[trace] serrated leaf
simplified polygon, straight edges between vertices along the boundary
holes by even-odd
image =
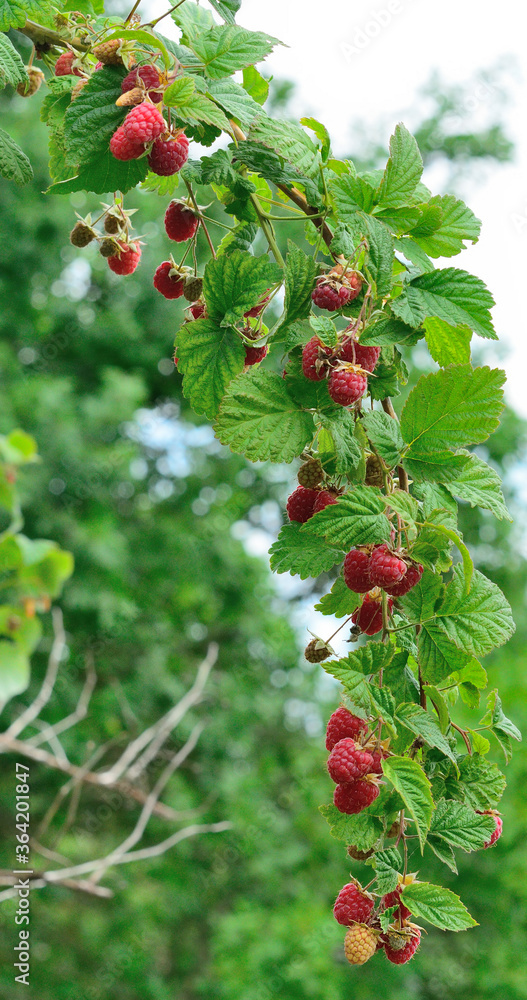
[[[187,44],[202,33],[210,30],[214,27],[215,21],[211,12],[198,3],[193,2],[193,0],[188,0],[183,4],[177,6],[175,10],[171,12],[171,17],[176,24],[182,31],[182,38]]]
[[[435,613],[434,626],[459,649],[472,656],[484,655],[505,642],[513,634],[515,627],[510,606],[500,589],[480,572],[474,571],[472,586],[468,596],[465,591],[462,569],[459,565],[454,568],[452,580],[447,584],[443,598]]]
[[[347,815],[340,813],[333,804],[320,806],[319,810],[325,818],[330,826],[331,835],[336,839],[354,846],[358,849],[364,851],[372,849],[382,833],[382,826],[379,820],[366,810],[357,815]]]
[[[402,863],[402,859],[397,849],[390,848],[375,853],[370,862],[376,873],[376,890],[379,894],[384,895],[394,890],[397,886],[399,882],[399,873]]]
[[[396,720],[416,735],[421,737],[428,746],[437,748],[446,756],[451,759],[457,770],[456,757],[447,739],[443,734],[437,722],[420,706],[413,703],[398,705],[396,712]]]
[[[477,506],[490,510],[497,518],[512,521],[512,518],[506,506],[501,487],[501,479],[496,471],[475,454],[467,453],[467,461],[456,478],[451,482],[447,483],[446,487],[453,496],[469,502],[472,507]]]
[[[329,133],[326,127],[316,119],[312,117],[304,117],[300,119],[300,123],[315,133],[316,137],[320,140],[322,157],[323,162],[326,162],[330,153],[330,146],[331,142]]]
[[[399,423],[387,414],[377,410],[372,410],[364,414],[362,421],[369,439],[382,459],[386,462],[387,466],[392,469],[399,463],[401,455],[404,449],[404,443],[399,426]]]
[[[480,849],[489,840],[495,825],[492,817],[481,815],[462,803],[451,800],[439,800],[431,822],[430,833],[440,837],[453,847],[460,848],[468,852]]]
[[[318,167],[320,155],[315,144],[302,128],[290,122],[268,118],[262,111],[260,117],[253,122],[249,131],[248,139],[268,147],[293,164],[297,172],[308,177],[318,176]]]
[[[459,761],[460,779],[459,791],[467,803],[475,810],[484,810],[496,808],[502,796],[506,783],[505,777],[495,763],[476,753]]]
[[[387,316],[366,327],[360,336],[360,343],[365,345],[382,346],[389,346],[397,344],[409,347],[413,346],[423,337],[423,331],[417,331],[412,328],[401,321],[392,317]]]
[[[256,237],[258,230],[256,224],[246,222],[242,222],[225,235],[218,246],[217,253],[218,257],[224,254],[229,254],[236,250],[241,250],[247,252],[252,245]]]
[[[163,97],[163,102],[166,106],[178,108],[191,101],[196,89],[196,83],[195,78],[189,75],[182,75],[175,80],[165,91]]]
[[[335,452],[335,470],[338,475],[345,475],[357,468],[362,456],[361,449],[355,436],[355,423],[353,415],[345,408],[340,408],[330,414],[320,413],[318,418],[322,427],[328,431],[333,441]]]
[[[373,684],[369,686],[369,694],[372,714],[386,725],[391,731],[393,735],[397,734],[394,720],[395,704],[395,700],[390,690],[384,687],[377,687]]]
[[[299,575],[301,579],[315,578],[323,572],[329,571],[334,565],[342,560],[344,554],[341,550],[324,545],[320,540],[315,538],[307,540],[299,533],[300,525],[296,522],[283,525],[277,540],[270,548],[270,564],[273,571],[279,573],[289,572],[293,575]]]
[[[481,337],[491,339],[498,339],[493,327],[490,310],[495,303],[492,295],[481,280],[465,271],[453,268],[435,270],[418,276],[408,284],[402,294],[391,302],[392,311],[404,322],[415,327],[420,326],[427,317],[436,317],[455,327],[462,325],[467,326]]]
[[[321,599],[314,607],[314,609],[325,615],[333,615],[338,618],[340,618],[351,615],[358,605],[360,600],[359,595],[356,594],[347,587],[342,577],[338,577],[333,585],[329,594],[324,595]]]
[[[439,227],[430,235],[411,234],[421,248],[431,257],[452,257],[466,248],[466,240],[476,244],[479,237],[481,226],[481,222],[465,204],[451,195],[445,195],[432,197],[427,204],[432,207],[436,206],[441,209],[442,218]]]
[[[375,187],[362,177],[347,174],[342,175],[329,181],[329,187],[335,207],[335,213],[339,222],[343,223],[350,228],[353,238],[357,235],[357,244],[362,235],[363,221],[363,215],[359,218],[356,214],[361,211],[368,213],[373,208],[375,197]]]
[[[449,845],[439,837],[429,834],[427,841],[427,844],[439,860],[446,864],[454,874],[458,874],[455,856],[452,847]]]
[[[387,495],[386,500],[387,507],[399,515],[405,523],[411,525],[416,521],[419,511],[417,501],[409,494],[402,490],[398,489]]]
[[[476,753],[484,755],[490,751],[490,742],[480,733],[472,729],[468,728],[467,731],[471,738],[473,750]]]
[[[164,103],[169,107],[174,107],[177,118],[183,122],[192,123],[196,122],[211,125],[221,130],[232,133],[232,127],[229,120],[218,106],[206,96],[200,93],[192,93],[182,99],[182,94],[172,90],[178,83],[177,79],[164,93]]]
[[[28,76],[21,58],[19,54],[8,37],[4,35],[0,35],[0,85],[4,87],[7,83],[14,87],[27,80]]]
[[[282,333],[294,322],[308,317],[311,310],[311,295],[317,271],[317,264],[313,256],[309,256],[289,239],[286,261],[285,278],[285,290],[284,311],[274,331],[274,336]]]
[[[432,357],[440,367],[446,367],[451,364],[462,364],[470,361],[470,345],[472,333],[469,327],[461,325],[455,327],[436,317],[428,317],[424,322],[424,326],[427,344]]]
[[[50,0],[0,0],[0,31],[5,32],[12,28],[17,28],[23,26],[28,17],[40,23],[50,15],[52,10]]]
[[[255,306],[269,288],[281,280],[281,270],[265,255],[257,258],[245,251],[235,249],[232,253],[210,260],[206,265],[203,281],[203,291],[209,316],[218,325],[229,326],[241,319],[246,312]]]
[[[231,383],[222,403],[215,426],[216,433],[220,441],[253,461],[291,462],[311,442],[314,432],[313,416],[299,407],[288,392],[284,379],[271,371],[253,371],[239,376]]]
[[[376,199],[379,205],[397,207],[409,204],[422,175],[423,163],[416,140],[402,123],[398,123],[390,142],[390,155],[380,184],[376,194]]]
[[[303,534],[315,534],[325,538],[331,544],[337,544],[346,550],[353,546],[386,541],[390,538],[391,526],[384,512],[384,501],[380,491],[372,487],[359,486],[355,490],[340,497],[335,505],[331,505],[313,516],[302,528]]]
[[[344,672],[347,670],[366,676],[374,674],[389,665],[393,657],[393,647],[389,644],[370,641],[358,649],[350,653],[345,657],[340,659],[338,663]],[[324,668],[331,664],[325,663]]]
[[[211,5],[228,24],[233,24],[235,19],[234,15],[237,13],[241,5],[241,0],[210,0]]]
[[[84,162],[75,176],[53,184],[48,188],[46,193],[65,195],[78,191],[87,191],[99,194],[104,194],[118,190],[123,194],[135,187],[144,180],[148,171],[148,163],[146,158],[129,161],[119,161],[115,159],[108,148]]]
[[[436,687],[429,685],[424,685],[423,689],[426,696],[429,697],[437,713],[440,727],[442,733],[446,733],[449,726],[450,720],[448,708],[445,700],[442,694]]]
[[[204,65],[207,76],[213,79],[228,77],[236,71],[259,62],[267,56],[277,44],[281,44],[278,39],[261,32],[251,32],[234,24],[224,26],[216,26],[208,31],[201,33],[189,41],[189,45]]]
[[[401,896],[402,901],[414,916],[425,919],[434,925],[444,930],[461,931],[477,925],[476,921],[472,918],[465,906],[457,895],[448,889],[422,882],[417,882],[404,887]]]
[[[485,715],[480,721],[479,726],[489,726],[494,730],[498,730],[516,740],[521,741],[521,733],[512,721],[506,717],[503,711],[501,700],[496,689],[488,694],[487,699],[487,709]]]
[[[265,104],[269,94],[269,80],[263,77],[254,66],[244,68],[242,76],[244,90],[248,93],[251,98],[261,106]]]
[[[208,93],[225,111],[231,117],[235,118],[244,129],[248,129],[255,118],[262,113],[260,104],[249,95],[245,89],[233,80],[226,79],[211,81],[208,88]],[[252,66],[244,70],[244,74],[251,70],[260,76]]]
[[[77,97],[69,106],[65,115],[65,138],[69,155],[75,160],[84,162],[107,152],[112,135],[122,123],[129,109],[116,106],[116,101],[121,95],[121,84],[126,72],[124,67],[106,66],[92,75]]]
[[[401,431],[404,439],[411,448],[411,453],[435,453],[450,449],[463,448],[470,444],[483,442],[497,428],[503,405],[501,388],[506,376],[502,370],[485,367],[473,369],[468,365],[455,365],[443,370],[421,377],[410,394],[401,414]]]
[[[361,213],[363,221],[363,230],[367,240],[368,249],[365,264],[375,282],[377,297],[382,298],[390,294],[394,256],[394,243],[392,235],[384,223],[372,217]]]
[[[409,814],[415,821],[422,854],[434,807],[430,789],[430,783],[417,761],[406,757],[393,756],[386,759],[383,763],[383,774],[392,784],[402,799]]]
[[[342,684],[343,691],[349,701],[354,707],[355,710],[363,710],[359,714],[369,715],[371,706],[370,687],[363,674],[353,670],[347,665],[345,660],[339,661],[327,661],[322,664],[324,671],[332,676]]]
[[[466,456],[462,454],[454,454],[447,450],[436,452],[427,452],[421,453],[412,447],[404,458],[404,466],[415,483],[447,483],[456,479],[466,463]]]
[[[33,170],[30,162],[27,156],[7,132],[0,128],[0,174],[6,178],[13,181],[18,185],[22,185],[28,183],[33,177]]]
[[[176,338],[176,346],[179,370],[183,373],[183,391],[197,413],[203,413],[210,418],[216,416],[222,399],[228,385],[243,369],[245,349],[236,331],[229,327],[219,327],[210,319],[199,319],[182,327]]]

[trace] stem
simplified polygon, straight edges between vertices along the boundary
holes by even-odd
[[[465,743],[469,755],[472,755],[472,750],[470,742],[467,733],[463,729],[458,726],[451,720],[451,724],[454,729],[461,735]]]
[[[254,192],[250,196],[250,200],[258,217],[260,224],[271,250],[277,262],[281,267],[285,267],[285,262],[277,245],[273,227],[267,215],[263,210],[258,198]]]
[[[350,621],[352,616],[349,616],[329,638],[326,642],[328,644],[341,629]]]
[[[399,488],[407,493],[409,490],[408,476],[406,471],[402,466],[398,466],[397,470],[399,481]],[[398,419],[394,409],[390,398],[388,397],[382,400],[382,406],[384,411],[391,417],[396,420]]]
[[[141,0],[135,0],[135,2],[124,22],[124,26],[126,27],[130,21],[139,6]]]
[[[185,180],[185,184],[186,186],[195,211],[200,221],[211,251],[212,257],[215,258],[216,254],[215,249],[202,214],[200,211],[193,192],[191,184]]]
[[[28,19],[18,30],[29,38],[37,48],[42,45],[47,45],[67,48],[71,47],[84,52],[91,50],[91,45],[82,42],[77,38],[66,40],[61,37],[59,33],[49,28],[40,25]]]
[[[145,25],[143,27],[154,27],[163,19],[174,11],[183,4],[186,0],[179,0],[179,2],[177,3],[161,16]]]

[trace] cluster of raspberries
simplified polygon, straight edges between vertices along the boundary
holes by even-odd
[[[383,950],[388,960],[392,963],[398,965],[406,964],[415,954],[419,945],[421,933],[420,928],[409,920],[410,912],[401,900],[402,884],[376,901],[373,895],[363,889],[359,882],[355,880],[344,886],[338,895],[333,910],[335,918],[339,924],[347,927],[344,944],[345,957],[351,965],[363,965],[378,951]],[[379,915],[387,909],[397,907],[393,914],[393,921],[386,931],[382,931]]]
[[[367,389],[368,382],[367,373],[373,373],[380,356],[380,347],[362,345],[352,336],[346,336],[335,348],[326,345],[315,335],[303,348],[302,359],[302,368],[304,376],[312,381],[321,381],[327,378],[329,394],[333,401],[343,406],[349,406],[361,399]]]
[[[329,720],[326,733],[326,747],[330,754],[327,763],[328,773],[336,785],[333,801],[337,809],[341,812],[350,815],[359,813],[373,803],[379,794],[379,781],[382,774],[382,761],[385,754],[382,745],[375,745],[373,749],[368,749],[371,741],[363,742],[368,728],[366,721],[353,715],[345,707],[341,707],[332,714]]]
[[[163,115],[149,99],[130,109],[123,122],[112,136],[110,143],[110,151],[115,158],[121,161],[128,161],[140,158],[147,152],[149,168],[159,176],[169,176],[178,172],[187,160],[189,148],[188,139],[183,130],[171,135]]]

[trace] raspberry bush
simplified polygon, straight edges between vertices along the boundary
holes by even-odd
[[[271,118],[264,108],[268,85],[255,67],[280,43],[264,33],[247,31],[235,22],[240,0],[210,2],[215,14],[189,0],[167,10],[181,32],[175,44],[135,10],[125,19],[68,10],[44,0],[38,24],[33,0],[18,0],[0,13],[1,30],[18,29],[35,43],[27,68],[6,34],[0,52],[1,77],[27,100],[41,84],[49,89],[41,109],[50,139],[50,196],[82,191],[111,197],[94,214],[72,222],[71,242],[80,249],[95,242],[119,282],[139,267],[144,238],[135,234],[123,197],[137,186],[159,191],[172,258],[158,263],[151,280],[166,299],[187,298],[175,353],[184,393],[197,414],[212,420],[218,440],[252,462],[295,463],[300,482],[287,501],[287,517],[271,553],[271,568],[312,579],[330,573],[335,581],[316,609],[341,620],[356,648],[340,659],[323,636],[310,639],[305,655],[342,684],[341,704],[328,722],[328,796],[334,779],[333,803],[320,807],[345,855],[363,863],[365,875],[340,891],[337,920],[348,924],[344,953],[351,964],[361,965],[381,950],[394,965],[409,962],[421,941],[420,919],[455,932],[475,924],[455,892],[409,874],[409,859],[432,852],[455,874],[458,852],[488,849],[502,832],[498,807],[506,779],[488,752],[499,747],[508,763],[518,731],[503,711],[497,690],[479,707],[488,680],[480,659],[507,640],[514,630],[510,609],[500,589],[476,570],[457,526],[458,502],[483,507],[499,519],[509,518],[496,472],[471,447],[482,444],[499,425],[504,372],[471,362],[471,337],[497,340],[490,312],[495,300],[480,279],[449,262],[479,236],[480,222],[463,202],[450,195],[432,195],[421,179],[423,166],[417,143],[402,123],[395,127],[385,168],[361,174],[352,162],[333,157],[326,127],[311,117],[294,124]],[[0,173],[20,184],[32,180],[30,161],[7,134],[0,130]],[[412,347],[425,343],[435,367],[406,392],[404,406],[392,403],[406,386]],[[295,218],[299,234],[283,255],[277,227]],[[223,208],[221,223],[198,204],[197,188]],[[455,721],[456,704],[474,715],[469,728]]]

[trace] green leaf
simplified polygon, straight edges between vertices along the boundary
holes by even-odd
[[[385,500],[387,508],[390,509],[399,515],[405,523],[412,525],[416,521],[419,511],[417,501],[409,494],[402,490],[397,489],[386,496]]]
[[[342,560],[344,554],[341,550],[328,547],[315,538],[307,540],[299,533],[300,525],[296,522],[283,525],[277,540],[270,548],[270,564],[273,571],[280,573],[289,572],[293,575],[300,575],[301,579],[315,578],[323,572],[329,571],[334,565]]]
[[[36,598],[43,596],[56,597],[61,591],[64,583],[72,574],[74,565],[72,555],[68,552],[62,550],[53,542],[45,540],[34,541],[18,533],[16,540],[22,555],[23,565],[18,572],[18,582],[23,593]]]
[[[404,887],[401,896],[402,901],[414,916],[425,919],[432,924],[444,930],[461,931],[477,925],[458,896],[450,890],[442,887],[421,882],[411,884]]]
[[[229,79],[211,81],[208,88],[209,95],[222,106],[229,116],[236,119],[244,129],[248,129],[255,118],[262,113],[260,104],[250,96],[243,87],[234,81]],[[263,80],[253,66],[243,71],[245,76],[250,70]]]
[[[453,849],[444,841],[439,837],[429,834],[427,841],[427,844],[436,856],[449,867],[452,872],[457,875],[458,871],[455,857]]]
[[[315,534],[325,538],[331,544],[337,544],[346,550],[352,546],[386,541],[390,538],[391,526],[384,512],[384,500],[379,490],[372,487],[359,486],[355,490],[340,497],[335,505],[331,505],[313,516],[302,528],[303,534]]]
[[[234,15],[237,13],[241,5],[241,0],[210,0],[211,5],[224,20],[227,24],[233,24],[235,19]]]
[[[30,678],[30,665],[28,656],[16,643],[5,640],[0,640],[0,702],[6,702],[16,695],[21,693],[28,687]]]
[[[499,418],[503,407],[501,387],[506,377],[502,370],[485,367],[473,369],[468,365],[456,365],[420,378],[408,398],[401,415],[401,431],[404,439],[415,453],[436,453],[448,449],[463,448],[470,444],[483,442],[499,426]]]
[[[222,403],[215,427],[219,440],[253,461],[291,462],[311,442],[314,432],[312,414],[299,408],[287,390],[286,381],[273,372],[256,370],[239,376],[231,383]]]
[[[322,666],[325,671],[336,679],[341,682],[344,693],[351,703],[355,711],[360,710],[359,714],[369,715],[371,712],[371,707],[370,686],[367,682],[363,674],[350,669],[344,661],[328,661],[323,663]]]
[[[203,292],[211,320],[222,326],[230,326],[240,320],[247,311],[254,307],[270,287],[281,280],[281,270],[265,255],[256,258],[246,251],[235,250],[231,253],[211,260],[206,265],[203,282]]]
[[[9,38],[4,35],[0,35],[0,85],[4,87],[7,83],[14,87],[27,80],[28,76],[21,58],[19,54],[12,44]]]
[[[278,39],[261,32],[252,32],[235,25],[217,26],[199,35],[189,41],[190,46],[203,63],[208,77],[215,79],[229,76],[236,71],[259,62],[267,56],[277,44],[281,44]]]
[[[23,26],[28,17],[42,24],[43,19],[46,20],[48,15],[51,15],[52,10],[50,0],[0,0],[0,31],[5,32],[12,28]]]
[[[452,257],[466,248],[465,241],[469,240],[473,243],[477,242],[480,233],[481,222],[463,202],[450,195],[432,197],[427,204],[432,207],[436,206],[441,209],[442,217],[439,227],[429,236],[412,233],[413,237],[421,248],[431,257]]]
[[[316,119],[312,117],[304,117],[300,119],[300,123],[315,133],[316,137],[320,140],[322,157],[323,162],[326,162],[330,153],[330,146],[331,142],[329,133],[326,127]]]
[[[442,733],[446,733],[449,726],[450,721],[448,709],[445,699],[439,690],[433,686],[429,685],[424,685],[423,688],[425,695],[429,698],[437,712],[440,728]]]
[[[484,810],[496,808],[502,796],[506,783],[505,777],[495,763],[476,753],[471,756],[466,756],[459,762],[460,774],[460,782],[459,789],[465,800],[474,810]]]
[[[65,117],[65,134],[68,153],[75,160],[84,162],[107,152],[110,140],[113,134],[122,123],[127,112],[127,108],[117,107],[115,102],[121,95],[121,83],[125,73],[124,67],[105,66],[92,76],[75,100],[68,107]]]
[[[214,27],[215,21],[211,12],[198,3],[193,2],[193,0],[186,0],[185,4],[178,5],[175,10],[171,12],[171,17],[176,24],[182,31],[182,41],[186,44],[190,44],[194,39],[199,37],[201,33],[209,31]]]
[[[256,224],[246,222],[242,222],[223,237],[217,249],[217,256],[224,254],[229,254],[236,250],[248,251],[255,239],[258,231]]]
[[[188,95],[171,92],[178,82],[177,80],[164,93],[164,103],[169,107],[174,107],[178,119],[184,123],[203,122],[230,133],[232,132],[232,127],[228,119],[220,108],[212,101],[204,95],[199,93],[193,93]]]
[[[484,717],[480,721],[479,726],[488,726],[505,734],[520,742],[522,738],[521,733],[512,721],[505,716],[497,690],[494,690],[487,695],[487,710]]]
[[[469,852],[483,848],[485,842],[489,840],[495,825],[492,817],[480,815],[462,803],[451,800],[439,800],[431,822],[430,833],[439,836],[451,846]]]
[[[302,128],[290,122],[267,118],[262,111],[260,117],[253,122],[249,131],[248,139],[268,147],[285,159],[292,163],[299,174],[303,174],[307,177],[318,175],[318,166],[320,158],[316,145]]]
[[[417,761],[406,757],[395,756],[386,759],[383,763],[383,774],[392,784],[401,797],[409,813],[415,821],[422,854],[434,807],[430,789],[430,783]]]
[[[320,806],[319,810],[325,818],[330,826],[331,835],[338,840],[354,846],[359,850],[366,851],[372,849],[382,833],[382,825],[378,819],[365,810],[358,815],[347,815],[340,813],[333,804]]]
[[[446,450],[438,452],[421,453],[411,448],[404,458],[404,466],[415,484],[446,483],[455,479],[460,473],[467,461],[466,456],[462,454],[455,454]]]
[[[7,132],[0,128],[0,175],[10,180],[12,180],[18,185],[22,185],[28,183],[33,177],[33,171],[29,159]]]
[[[238,334],[230,327],[219,327],[210,319],[199,319],[182,327],[176,338],[176,347],[178,359],[178,368],[183,374],[183,392],[197,413],[203,413],[210,418],[216,416],[222,399],[229,384],[243,369],[245,350]]]
[[[363,221],[363,230],[367,240],[368,248],[366,259],[366,266],[375,282],[377,297],[381,298],[389,295],[391,289],[394,254],[394,243],[392,235],[384,223],[361,213]]]
[[[1,459],[11,464],[22,465],[28,462],[32,462],[37,461],[37,444],[34,438],[21,429],[15,429],[6,436],[0,436],[0,455]]]
[[[243,71],[243,88],[258,105],[264,105],[269,93],[269,81],[262,76],[254,66],[248,66]]]
[[[480,458],[473,454],[467,453],[467,461],[458,475],[453,481],[446,484],[446,488],[453,496],[469,502],[472,507],[477,506],[490,510],[497,518],[512,521],[512,518],[506,506],[501,487],[501,481],[497,472]]]
[[[447,584],[443,598],[436,612],[434,626],[458,648],[467,654],[474,656],[484,655],[507,641],[515,630],[511,609],[501,590],[476,569],[474,573],[471,590],[467,597],[465,590],[462,570],[459,565],[454,568],[452,580]]]
[[[398,421],[381,411],[373,410],[364,414],[362,421],[369,439],[382,459],[386,462],[387,466],[392,469],[399,463],[401,455],[404,449],[404,443]]]
[[[108,148],[82,164],[78,172],[75,176],[53,184],[48,188],[46,193],[50,193],[63,195],[78,191],[88,191],[97,194],[104,194],[118,190],[123,194],[135,187],[144,180],[148,172],[148,163],[146,158],[129,161],[117,161]]]
[[[385,850],[377,852],[371,859],[371,863],[376,873],[376,891],[383,895],[393,891],[399,883],[399,874],[402,863],[402,859],[397,849],[390,848]]]
[[[375,188],[362,178],[345,174],[329,181],[329,188],[334,202],[337,219],[349,226],[353,235],[352,239],[355,245],[359,242],[362,233],[364,216],[357,217],[359,211],[370,212],[374,204],[375,194]],[[338,252],[342,251],[336,247],[331,247]]]
[[[196,89],[196,83],[195,78],[189,75],[181,75],[164,91],[163,102],[166,106],[177,108],[181,107],[191,101]]]
[[[481,280],[465,271],[454,268],[446,268],[432,271],[414,278],[402,294],[391,302],[392,311],[403,321],[414,327],[420,326],[426,317],[438,317],[454,327],[462,325],[467,326],[481,337],[491,339],[498,339],[493,327],[490,310],[494,304],[493,297]]]
[[[380,184],[376,194],[376,200],[380,205],[396,207],[408,205],[415,191],[422,174],[423,164],[417,143],[415,139],[401,122],[396,127],[395,132],[390,141],[390,155]]]
[[[469,327],[463,325],[455,327],[436,317],[428,317],[424,322],[424,326],[427,344],[432,357],[440,367],[444,368],[451,364],[462,364],[470,361],[470,345],[472,333]]]
[[[317,272],[317,264],[313,256],[309,256],[289,239],[286,261],[285,278],[285,292],[284,311],[274,331],[274,336],[283,333],[293,322],[308,317],[311,310],[311,294]]]
[[[393,649],[392,645],[378,642],[367,642],[365,645],[350,653],[345,657],[338,661],[343,671],[347,670],[357,672],[363,675],[369,675],[374,674],[388,666],[393,658]],[[325,669],[328,664],[324,664]]]
[[[105,37],[105,41],[118,40],[135,40],[140,42],[160,51],[162,56],[165,68],[168,71],[171,65],[171,60],[166,47],[160,36],[156,33],[142,28],[128,28],[121,26],[111,34]]]
[[[346,585],[342,577],[338,577],[333,585],[329,594],[324,595],[321,599],[313,608],[325,615],[333,615],[338,618],[345,617],[351,615],[358,605],[360,600],[359,596],[350,590]]]
[[[421,737],[428,746],[437,748],[446,756],[451,759],[457,770],[456,757],[447,739],[443,734],[437,722],[423,708],[413,703],[398,705],[396,712],[396,720],[416,735]]]
[[[395,344],[399,344],[403,346],[414,346],[423,335],[422,331],[417,331],[398,320],[391,317],[385,317],[366,327],[360,336],[360,343],[365,345],[382,346],[390,346]]]
[[[352,413],[345,408],[340,408],[330,414],[320,413],[319,418],[321,426],[329,432],[333,441],[335,452],[335,470],[338,475],[346,475],[356,469],[361,459],[362,453],[355,436],[355,421]]]

